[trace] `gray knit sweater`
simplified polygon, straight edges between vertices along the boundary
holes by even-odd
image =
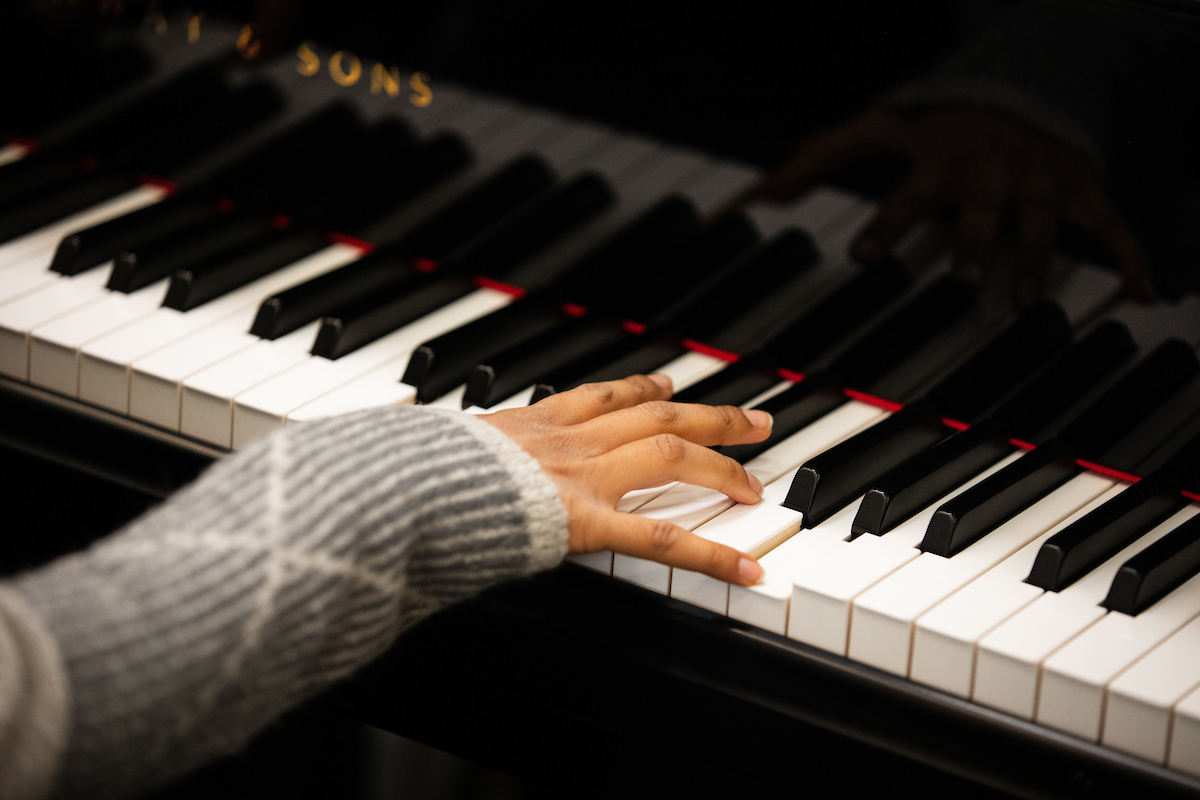
[[[131,525],[87,550],[0,586],[0,800],[56,796],[96,798],[126,795],[152,787],[219,755],[234,751],[281,712],[356,670],[389,647],[400,632],[425,616],[502,581],[557,565],[566,552],[566,514],[553,485],[530,456],[492,426],[467,414],[395,406],[289,428],[212,467],[201,479]]]

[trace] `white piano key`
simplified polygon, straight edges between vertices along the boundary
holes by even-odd
[[[1159,303],[1149,306],[1130,301],[1121,302],[1108,316],[1125,324],[1142,351],[1148,352],[1167,339],[1176,337],[1195,344],[1200,343],[1200,295],[1188,294],[1173,304]]]
[[[1114,485],[1112,481],[1090,473],[1083,473],[951,558],[924,553],[855,598],[851,614],[849,658],[903,676],[908,674],[912,627],[919,616]]]
[[[792,537],[760,559],[759,564],[764,570],[760,584],[750,587],[729,585],[727,616],[748,623],[780,635],[786,632],[791,591],[791,575],[800,557],[795,554],[797,542],[805,535],[801,533]]]
[[[1200,615],[1200,577],[1194,577],[1136,616],[1112,612],[1047,658],[1041,666],[1041,683],[1038,693],[1036,720],[1040,723],[1095,741],[1099,740],[1105,685],[1120,672],[1192,619]],[[1180,524],[1200,511],[1200,506],[1191,506],[1173,517],[1171,521]]]
[[[29,148],[20,144],[13,143],[0,147],[0,167],[19,160],[25,157],[29,153]]]
[[[711,161],[711,170],[684,188],[685,192],[703,215],[709,215],[717,211],[751,186],[761,177],[761,173],[751,166],[729,162],[721,162]]]
[[[25,381],[29,379],[29,332],[32,328],[55,319],[86,304],[97,302],[104,296],[103,284],[107,277],[103,270],[92,270],[71,278],[56,275],[51,282],[34,291],[0,306],[0,373]]]
[[[415,398],[415,389],[399,381],[409,358],[405,356],[394,362],[389,362],[289,412],[286,422],[298,422],[319,419],[368,408],[409,403]]]
[[[46,270],[60,241],[69,233],[96,225],[159,201],[169,195],[164,189],[154,186],[141,186],[107,201],[64,218],[23,236],[0,245],[0,275],[4,275],[10,269],[40,268]],[[13,296],[0,292],[0,300]],[[0,286],[7,282],[0,279]]]
[[[786,227],[798,225],[816,236],[828,227],[837,223],[840,217],[858,206],[863,200],[856,195],[827,186],[818,186],[808,192],[796,201],[787,205],[759,202],[749,204],[744,210],[765,236],[769,236]]]
[[[122,413],[130,414],[178,430],[178,398],[172,403],[174,423],[165,424],[158,403],[139,402],[139,413],[130,412],[134,364],[164,348],[168,348],[215,325],[226,325],[236,333],[249,331],[260,301],[284,288],[302,282],[360,257],[362,250],[343,244],[336,244],[187,312],[162,307],[134,322],[84,345],[80,352],[80,399]],[[145,380],[156,385],[166,381],[176,383],[188,374],[179,372],[197,362],[196,370],[211,362],[203,361],[204,349],[202,341],[187,346],[189,357],[175,366],[170,350],[154,361],[137,363]],[[161,374],[154,371],[156,365],[164,370]],[[251,340],[239,339],[243,346]]]
[[[1072,265],[1060,278],[1057,286],[1053,287],[1050,293],[1056,302],[1065,313],[1073,327],[1078,327],[1090,320],[1108,306],[1120,295],[1122,283],[1120,276],[1112,270],[1102,269],[1085,263],[1077,263]]]
[[[739,504],[696,529],[696,534],[759,558],[780,546],[798,532],[802,521],[802,514],[779,505],[787,494],[794,473],[789,473],[767,487],[760,503],[752,505]],[[681,569],[671,569],[670,596],[722,614],[727,613],[730,585],[704,574]]]
[[[1170,738],[1173,707],[1200,684],[1200,618],[1196,618],[1173,634],[1109,683],[1103,720],[1102,744],[1159,763],[1166,762]],[[1188,707],[1193,709],[1196,703],[1192,699]]]
[[[480,289],[362,348],[335,360],[310,355],[297,365],[236,396],[233,414],[233,448],[238,449],[284,425],[289,412],[385,363],[391,363],[397,375],[404,367],[407,357],[421,343],[500,308],[512,301],[511,295],[491,289]],[[415,396],[403,402],[412,402]]]
[[[1168,758],[1167,765],[1200,777],[1200,689],[1191,692],[1176,704],[1173,710]]]
[[[1107,611],[1101,604],[1121,564],[1172,530],[1182,521],[1181,515],[1192,516],[1193,511],[1186,509],[1161,524],[1060,592],[1045,592],[979,640],[972,698],[976,701],[1030,719],[1035,716],[1041,661],[1105,615]]]
[[[84,344],[152,312],[161,304],[169,281],[164,279],[131,293],[107,291],[99,300],[33,329],[30,336],[30,382],[65,395],[79,396],[79,349]]]
[[[233,399],[236,395],[301,362],[307,357],[320,324],[317,320],[273,341],[256,339],[251,345],[185,378],[182,385],[180,427],[182,433],[223,447],[232,448]]]
[[[916,620],[910,678],[964,697],[970,697],[973,683],[977,641],[991,630],[1041,595],[1043,589],[1024,582],[1043,543],[1058,532],[1117,495],[1127,487],[1118,483],[1089,502],[937,605]]]
[[[611,575],[613,554],[611,551],[602,551],[594,553],[569,553],[565,560],[605,575]]]
[[[788,631],[788,637],[843,655],[847,650],[853,599],[896,570],[922,554],[918,547],[933,516],[944,503],[1017,459],[1020,454],[1014,453],[929,506],[884,535],[864,534],[840,547],[831,548],[827,558],[806,561],[793,577],[792,609],[794,613]]]

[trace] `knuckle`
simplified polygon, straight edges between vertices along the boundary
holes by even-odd
[[[683,439],[673,434],[661,434],[653,437],[653,444],[662,460],[669,463],[676,463],[682,460],[686,454],[686,444]]]
[[[643,413],[649,415],[651,421],[663,429],[670,428],[676,424],[679,418],[679,409],[676,404],[666,401],[652,401],[642,405]]]
[[[664,520],[656,520],[653,524],[649,532],[650,543],[655,552],[669,552],[678,540],[680,529],[673,524]]]
[[[595,402],[603,406],[611,404],[615,396],[615,391],[610,383],[598,383],[586,384],[580,388],[588,393]]]
[[[711,407],[714,413],[723,427],[729,429],[739,427],[744,423],[748,424],[744,413],[739,409],[733,406],[726,405]]]

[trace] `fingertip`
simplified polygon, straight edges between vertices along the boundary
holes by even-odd
[[[647,378],[653,382],[663,390],[670,396],[673,392],[673,381],[669,376],[658,373],[647,375]]]
[[[739,559],[738,568],[739,575],[742,580],[742,585],[747,586],[761,584],[764,573],[764,570],[758,562],[750,557],[744,555]]]
[[[773,418],[771,414],[761,409],[751,409],[744,412],[747,419],[753,427],[769,431],[771,430],[773,423]]]

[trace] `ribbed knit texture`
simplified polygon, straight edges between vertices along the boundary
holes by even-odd
[[[89,549],[15,581],[14,588],[40,616],[59,647],[69,698],[65,753],[58,767],[57,796],[98,798],[125,795],[148,788],[240,746],[281,712],[357,669],[387,649],[401,631],[437,610],[506,579],[524,576],[559,563],[566,550],[566,515],[553,485],[526,453],[487,423],[461,413],[404,407],[379,409],[289,428],[212,467],[200,480],[119,533]]]

